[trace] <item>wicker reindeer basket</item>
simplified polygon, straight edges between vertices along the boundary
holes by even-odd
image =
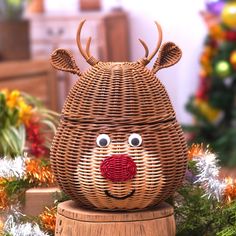
[[[70,52],[63,49],[56,50],[51,57],[52,65],[57,69],[77,74],[79,78],[67,97],[62,113],[62,118],[51,148],[51,159],[52,167],[59,185],[79,206],[104,210],[130,210],[141,209],[153,206],[170,197],[181,184],[186,171],[187,155],[186,143],[181,129],[176,120],[175,114],[166,91],[159,79],[155,75],[158,70],[174,65],[181,58],[181,50],[172,42],[164,43],[151,71],[146,66],[159,50],[162,39],[162,33],[160,25],[156,23],[159,34],[159,38],[156,48],[150,56],[148,48],[144,41],[140,40],[145,49],[145,57],[136,62],[101,62],[92,57],[89,50],[91,38],[87,41],[86,50],[83,50],[80,40],[81,29],[85,21],[81,21],[77,35],[77,43],[81,53],[91,66],[89,70],[83,73],[78,68]]]

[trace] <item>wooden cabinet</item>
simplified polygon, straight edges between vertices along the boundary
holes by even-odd
[[[51,15],[46,14],[32,15],[27,16],[31,22],[31,52],[33,59],[45,58],[49,60],[51,52],[57,48],[63,48],[71,50],[76,59],[78,65],[82,71],[85,71],[89,66],[81,55],[77,47],[76,40],[76,34],[79,23],[83,18],[87,20],[82,30],[81,41],[85,48],[88,37],[92,36],[91,53],[94,57],[103,61],[129,61],[129,48],[128,21],[128,17],[126,13],[122,11],[118,11],[116,12],[105,13],[97,12],[88,12],[78,13],[78,15]],[[59,103],[63,104],[66,95],[74,80],[73,77],[63,73],[58,73],[59,89],[60,99]]]
[[[17,89],[21,91],[25,92],[40,99],[47,107],[54,110],[58,110],[57,82],[55,75],[55,71],[51,68],[48,62],[49,61],[41,60],[30,61],[26,60],[27,61],[10,62],[6,62],[0,63],[0,89],[7,89],[12,90]]]
[[[117,12],[116,14],[109,14],[105,16],[103,21],[105,29],[104,33],[105,33],[104,39],[105,37],[106,41],[106,47],[107,51],[106,58],[109,61],[129,61],[129,42],[128,44],[129,36],[128,38],[129,32],[129,28],[127,16],[121,13]]]

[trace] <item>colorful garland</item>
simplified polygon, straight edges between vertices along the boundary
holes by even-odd
[[[1,226],[0,231],[1,235],[6,236],[24,236],[22,235],[31,236],[49,236],[51,235],[46,232],[45,232],[41,229],[40,228],[39,224],[38,224],[34,222],[21,222],[21,218],[24,217],[22,214],[16,211],[13,211],[7,218],[5,222],[0,224]]]
[[[12,235],[16,236],[19,235],[26,235],[47,236],[52,235],[55,229],[56,215],[56,207],[50,208],[46,208],[44,212],[36,219],[33,220],[26,223],[24,215],[20,213],[20,205],[26,190],[33,187],[44,186],[51,186],[55,185],[55,179],[52,173],[50,166],[49,161],[44,159],[32,159],[25,157],[17,157],[14,159],[7,157],[4,158],[0,159],[0,209],[1,215],[7,215],[6,220],[0,220],[0,234],[5,236]],[[26,234],[26,232],[31,232],[31,234]]]
[[[18,157],[13,160],[8,158],[0,159],[0,210],[4,210],[8,209],[12,205],[17,204],[20,199],[20,196],[28,189],[33,187],[46,186],[51,186],[55,185],[55,179],[50,167],[49,161],[44,159],[30,159],[26,157]]]
[[[2,220],[0,217],[0,235],[5,236],[24,236],[22,235],[28,236],[32,235],[33,236],[47,236],[54,235],[56,224],[56,212],[57,206],[50,208],[46,207],[44,212],[41,213],[39,217],[35,217],[33,220],[27,219],[27,217],[14,208],[12,209],[10,214],[6,217],[6,220]]]

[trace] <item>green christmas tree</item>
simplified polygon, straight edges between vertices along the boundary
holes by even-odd
[[[190,143],[202,143],[209,144],[218,155],[222,165],[236,165],[236,0],[207,1],[207,10],[202,15],[205,21],[209,31],[204,43],[204,48],[200,58],[199,86],[195,95],[191,96],[185,108],[193,115],[193,125],[183,126],[189,134],[189,139]]]

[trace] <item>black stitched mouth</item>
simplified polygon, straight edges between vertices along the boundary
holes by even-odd
[[[135,189],[133,189],[130,193],[125,196],[121,197],[118,197],[113,195],[107,190],[105,190],[105,194],[109,197],[113,198],[117,200],[123,200],[128,198],[132,196],[133,196],[134,192],[135,194]]]

